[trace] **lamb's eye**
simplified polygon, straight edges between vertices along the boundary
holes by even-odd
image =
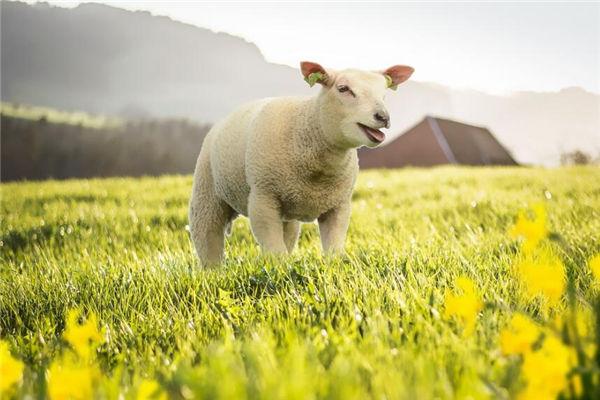
[[[348,92],[354,97],[356,97],[355,93],[346,85],[341,85],[337,87],[337,88],[340,93]]]

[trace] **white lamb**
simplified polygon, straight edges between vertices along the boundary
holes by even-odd
[[[386,135],[377,129],[389,126],[389,116],[384,104],[386,89],[395,87],[409,78],[413,71],[411,67],[398,65],[381,72],[371,72],[355,70],[332,71],[311,62],[301,62],[301,72],[311,85],[317,81],[323,86],[317,97],[288,97],[263,99],[244,105],[213,126],[205,139],[196,164],[189,213],[190,232],[199,258],[203,264],[219,263],[223,256],[225,230],[229,231],[234,218],[241,214],[249,217],[253,234],[264,251],[272,253],[292,252],[299,236],[300,222],[318,221],[322,247],[325,252],[339,252],[343,250],[350,214],[351,196],[358,171],[357,148],[363,146],[374,147],[382,143]]]

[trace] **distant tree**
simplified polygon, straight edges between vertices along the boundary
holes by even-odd
[[[585,165],[590,164],[594,161],[591,155],[581,150],[578,149],[573,151],[562,153],[560,159],[562,165]]]
[[[0,181],[9,181],[27,179],[35,179],[110,176],[131,176],[192,173],[204,138],[211,126],[177,119],[122,121],[125,123],[89,124],[89,120],[98,120],[98,116],[85,119],[64,118],[62,123],[55,122],[45,115],[34,118],[21,118],[0,113],[0,124],[2,133],[0,137]]]

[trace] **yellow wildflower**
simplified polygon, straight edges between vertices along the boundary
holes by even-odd
[[[565,286],[565,270],[561,260],[553,256],[547,251],[536,257],[529,257],[522,261],[517,266],[517,270],[523,283],[524,283],[527,294],[532,297],[543,296],[547,301],[550,306],[556,305],[561,299]]]
[[[166,400],[167,396],[166,392],[162,389],[157,381],[153,379],[145,379],[141,381],[138,387],[137,392],[136,400],[147,400],[151,399],[162,400]]]
[[[517,221],[510,231],[511,236],[516,237],[520,237],[524,239],[523,248],[526,252],[534,249],[542,239],[546,237],[548,233],[547,226],[547,216],[545,208],[542,204],[537,204],[532,207],[535,216],[534,219],[529,219],[524,210],[519,213]]]
[[[594,317],[590,310],[577,306],[572,312],[570,311],[568,315],[573,319],[569,321],[569,323],[567,327],[569,335],[572,338],[578,337],[583,338],[590,336],[591,332],[590,328],[594,323]]]
[[[477,316],[482,307],[482,303],[472,280],[465,277],[459,277],[456,282],[456,286],[463,292],[459,295],[446,291],[445,296],[445,318],[450,318],[455,317],[465,326],[465,334],[471,333],[474,329]]]
[[[554,399],[567,387],[568,383],[567,375],[572,368],[574,351],[554,336],[547,336],[539,350],[525,353],[522,368],[522,373],[526,381],[527,385],[524,391],[519,395],[519,399]]]
[[[588,265],[594,277],[599,284],[600,282],[600,254],[598,254],[589,259]]]
[[[13,358],[9,350],[8,343],[0,340],[0,397],[3,397],[3,394],[7,393],[13,386],[21,381],[24,367],[23,363],[17,359]]]
[[[526,317],[520,314],[515,314],[510,321],[509,326],[500,333],[500,345],[503,353],[507,355],[514,354],[522,354],[531,350],[531,346],[536,342],[540,335],[541,331],[539,327],[536,324]]]
[[[596,353],[596,346],[594,342],[595,333],[593,329],[595,317],[590,309],[577,306],[574,310],[570,310],[561,315],[557,315],[553,318],[552,325],[553,329],[557,332],[566,333],[570,343],[577,343],[582,352],[588,359],[593,360]],[[575,350],[573,356],[574,363],[578,363]]]
[[[102,342],[103,338],[102,332],[97,329],[97,320],[94,314],[89,315],[85,323],[81,324],[78,324],[79,312],[75,310],[72,310],[68,312],[66,328],[63,337],[68,341],[79,356],[88,360],[93,350],[94,351],[98,344]]]
[[[77,362],[71,357],[66,357],[62,359],[55,360],[50,367],[47,376],[47,386],[50,399],[58,400],[67,399],[75,400],[80,399],[85,400],[93,398],[94,388],[100,376],[100,372],[96,366],[83,364]]]
[[[572,390],[573,388],[573,393],[577,399],[578,398],[579,398],[583,392],[583,384],[580,375],[574,375],[571,380]]]

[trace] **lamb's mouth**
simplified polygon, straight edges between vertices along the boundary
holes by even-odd
[[[370,140],[375,143],[381,143],[383,142],[385,138],[385,134],[379,130],[372,128],[360,123],[357,123],[358,125],[369,139]]]

